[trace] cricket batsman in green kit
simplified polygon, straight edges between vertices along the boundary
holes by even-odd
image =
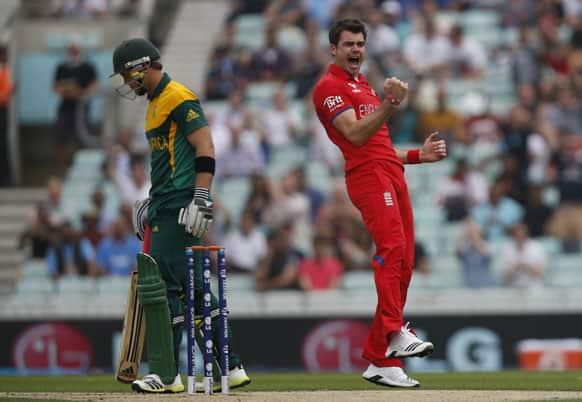
[[[146,116],[145,131],[151,154],[151,187],[148,199],[136,202],[133,214],[134,229],[141,240],[148,225],[151,235],[150,254],[138,253],[138,267],[137,294],[144,307],[146,326],[146,345],[150,374],[132,383],[132,389],[137,392],[158,393],[164,392],[175,393],[184,391],[179,370],[179,349],[184,329],[185,247],[199,245],[213,218],[213,204],[210,193],[215,167],[213,140],[200,101],[193,92],[164,73],[158,49],[146,39],[137,38],[123,41],[113,52],[113,75],[120,74],[125,83],[116,89],[121,96],[132,99],[146,95],[149,102]],[[238,357],[230,345],[228,377],[231,389],[251,383]],[[218,346],[218,300],[212,295],[213,336]],[[198,264],[195,274],[195,294],[202,295],[202,273]],[[195,304],[196,311],[202,311],[202,297],[197,297]],[[214,390],[219,390],[220,382],[216,382]]]

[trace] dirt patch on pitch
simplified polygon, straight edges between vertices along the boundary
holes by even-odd
[[[493,391],[453,390],[397,390],[387,389],[376,391],[321,391],[299,392],[234,392],[229,396],[217,394],[213,396],[196,395],[194,399],[199,401],[228,402],[322,402],[326,401],[339,402],[368,402],[387,401],[410,402],[473,402],[543,400],[582,399],[582,392],[548,391]],[[72,401],[129,402],[167,400],[178,401],[192,400],[192,396],[186,394],[170,395],[153,395],[112,393],[0,393],[0,399],[7,400],[14,398],[35,400],[36,399],[45,400],[50,399]]]

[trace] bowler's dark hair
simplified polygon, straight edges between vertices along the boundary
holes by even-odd
[[[338,45],[339,39],[343,31],[348,31],[354,33],[362,33],[365,41],[367,37],[367,31],[365,26],[360,20],[356,19],[341,19],[343,20],[336,21],[331,27],[329,31],[329,40],[330,44]]]

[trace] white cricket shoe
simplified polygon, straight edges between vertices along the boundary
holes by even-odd
[[[400,332],[393,336],[389,344],[385,355],[389,358],[412,357],[423,357],[431,354],[434,350],[434,346],[431,342],[421,341],[409,327],[408,321],[405,326],[402,326]]]
[[[251,381],[241,363],[233,368],[229,370],[228,374],[229,382],[229,388],[234,389],[242,387],[247,385],[251,383]],[[220,380],[214,383],[213,389],[216,393],[221,391],[221,385]]]
[[[162,382],[160,378],[157,374],[148,374],[141,379],[143,380],[137,380],[133,381],[132,386],[132,390],[136,392],[149,393],[178,393],[184,391],[184,387],[181,380],[181,376],[178,374],[174,379],[173,383],[167,385]]]
[[[378,367],[372,364],[371,363],[362,375],[363,378],[378,385],[393,387],[403,387],[405,388],[420,387],[420,382],[412,378],[407,375],[401,367]]]

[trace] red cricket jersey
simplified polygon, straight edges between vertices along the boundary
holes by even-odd
[[[358,166],[368,161],[380,159],[387,160],[395,163],[402,168],[403,164],[398,158],[391,140],[387,124],[383,125],[380,130],[359,147],[353,144],[338,130],[333,125],[333,119],[343,112],[351,108],[355,110],[357,119],[359,120],[376,110],[382,102],[375,90],[371,88],[363,75],[359,74],[357,80],[332,62],[324,75],[315,86],[313,94],[313,102],[318,116],[332,142],[340,148],[346,161],[345,168],[346,173]]]

